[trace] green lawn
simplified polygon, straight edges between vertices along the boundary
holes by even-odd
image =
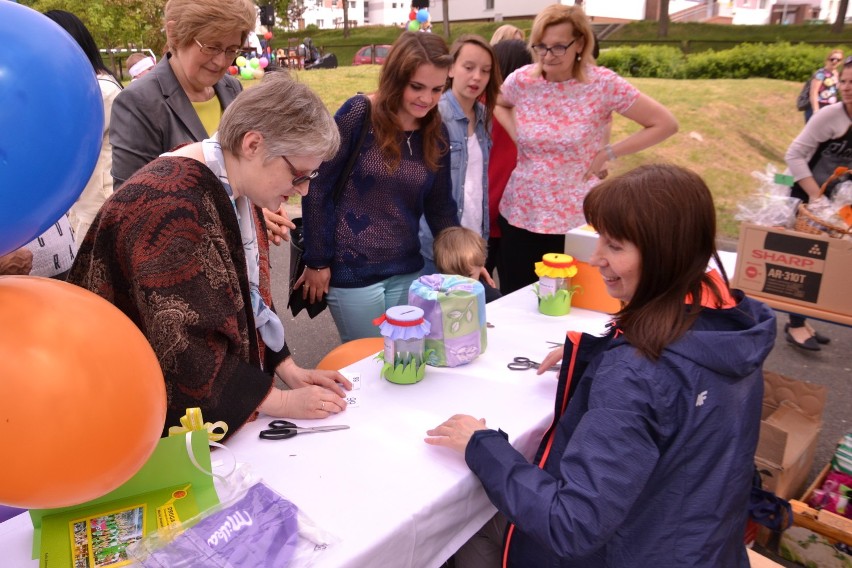
[[[783,157],[787,147],[803,126],[802,113],[795,111],[794,102],[800,87],[798,83],[766,79],[730,80],[695,80],[629,79],[634,85],[669,108],[680,121],[680,132],[663,143],[639,154],[620,158],[613,169],[615,174],[650,161],[667,161],[691,168],[704,177],[715,196],[719,216],[720,236],[734,240],[738,233],[738,222],[734,219],[737,203],[757,188],[758,183],[750,173],[754,171],[763,172],[770,163],[783,170]],[[359,91],[370,92],[376,88],[379,66],[361,66],[324,70],[295,72],[296,77],[316,90],[334,113],[345,100]],[[613,126],[613,141],[617,141],[636,129],[636,124],[616,115]]]

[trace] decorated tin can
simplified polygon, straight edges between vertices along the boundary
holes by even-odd
[[[571,298],[578,287],[571,285],[571,278],[577,274],[576,262],[572,256],[560,253],[548,253],[543,256],[542,261],[535,264],[535,271],[540,281],[534,285],[534,290],[538,298],[539,311],[545,315],[558,316],[569,314],[571,305]]]
[[[424,319],[424,311],[418,307],[407,305],[390,307],[384,315],[373,322],[380,327],[380,332],[384,339],[384,350],[383,354],[384,364],[380,375],[389,381],[400,384],[411,384],[421,381],[425,373],[426,361],[425,344],[425,339],[430,330],[430,323]]]

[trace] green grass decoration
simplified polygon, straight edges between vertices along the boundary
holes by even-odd
[[[539,285],[537,282],[533,284],[533,291],[538,299],[539,307],[539,311],[543,314],[551,316],[561,316],[566,315],[570,312],[571,306],[571,300],[574,294],[578,292],[582,292],[582,287],[579,285],[574,285],[568,290],[561,289],[557,290],[555,294],[545,296],[541,296],[539,292]]]
[[[414,384],[420,381],[424,378],[427,365],[425,361],[435,352],[431,348],[424,351],[424,358],[418,365],[416,359],[411,359],[408,364],[399,363],[395,365],[389,362],[385,361],[384,352],[377,353],[376,359],[383,362],[383,364],[380,375],[390,382],[397,384]]]

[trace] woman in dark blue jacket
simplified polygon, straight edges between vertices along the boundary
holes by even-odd
[[[544,369],[563,357],[554,420],[531,464],[497,431],[486,428],[485,421],[459,414],[428,432],[427,443],[463,451],[468,465],[479,478],[493,504],[509,521],[504,549],[507,567],[748,567],[743,540],[763,394],[762,365],[775,341],[775,319],[770,308],[729,289],[715,247],[715,213],[711,193],[698,175],[674,165],[648,165],[599,184],[584,200],[584,214],[600,235],[591,264],[598,267],[610,294],[624,302],[607,336],[599,337],[569,333],[564,351],[554,352],[540,366]]]

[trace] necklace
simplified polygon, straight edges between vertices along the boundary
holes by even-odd
[[[415,131],[411,131],[411,132],[406,138],[406,142],[409,152],[410,156],[413,157],[413,153],[411,145],[411,139]]]

